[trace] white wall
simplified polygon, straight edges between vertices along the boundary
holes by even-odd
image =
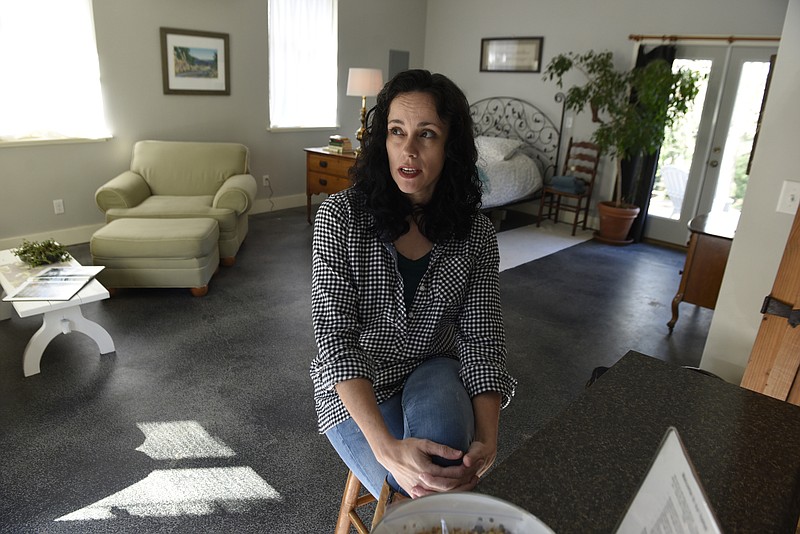
[[[340,132],[348,134],[357,130],[360,99],[343,96],[348,66],[387,67],[389,49],[410,50],[411,65],[447,74],[464,89],[470,101],[493,95],[517,96],[535,103],[556,117],[555,85],[543,82],[540,74],[479,73],[480,38],[484,37],[544,36],[543,64],[560,51],[593,49],[611,49],[622,66],[631,60],[634,46],[627,36],[632,33],[668,34],[783,35],[780,51],[744,209],[709,334],[702,365],[732,381],[740,379],[758,327],[760,302],[769,292],[791,224],[791,216],[774,212],[783,179],[800,180],[787,172],[786,154],[795,153],[796,126],[800,121],[795,88],[800,86],[800,0],[715,0],[697,1],[611,0],[602,3],[585,0],[495,0],[340,0]],[[250,147],[254,175],[271,174],[275,209],[304,204],[304,146],[322,145],[331,132],[267,133],[267,70],[266,1],[260,0],[221,2],[214,0],[99,0],[95,3],[95,20],[107,113],[115,133],[111,142],[0,148],[0,249],[19,245],[23,236],[35,240],[54,236],[66,244],[85,242],[103,220],[92,199],[95,189],[128,166],[132,144],[140,138],[241,141]],[[161,26],[230,33],[232,95],[225,97],[162,95],[159,32]],[[579,137],[591,131],[587,117],[577,118],[574,130]],[[54,216],[51,200],[64,198],[66,213]],[[265,191],[259,185],[258,209],[271,209]]]
[[[410,50],[411,67],[424,67],[446,74],[462,86],[470,100],[501,94],[526,98],[556,117],[560,108],[552,99],[557,89],[538,74],[479,73],[480,37],[543,35],[543,64],[559,51],[592,49],[611,49],[622,66],[631,60],[634,44],[628,40],[629,33],[663,33],[779,35],[787,1],[707,0],[701,3],[685,0],[666,3],[653,0],[611,0],[601,3],[584,0],[499,0],[492,2],[477,0],[340,0],[340,128],[335,132],[267,133],[266,0],[239,0],[230,3],[213,0],[98,0],[94,4],[96,30],[107,113],[115,134],[112,141],[97,143],[0,148],[0,248],[16,247],[22,238],[39,239],[54,237],[67,244],[85,242],[103,220],[92,199],[95,189],[128,166],[132,144],[141,138],[239,141],[249,146],[254,175],[270,174],[273,192],[272,203],[267,201],[268,192],[259,185],[256,211],[304,204],[304,156],[301,147],[321,145],[331,133],[352,134],[358,126],[359,98],[343,96],[348,66],[387,67],[389,49]],[[162,26],[230,33],[231,65],[231,96],[183,96],[162,94],[159,31]],[[606,165],[597,198],[610,196],[611,165]],[[587,136],[591,126],[585,117],[579,117],[573,130],[576,136]],[[62,216],[53,214],[52,199],[63,198],[66,210]]]
[[[758,141],[741,218],[733,244],[702,359],[701,366],[735,383],[740,383],[761,322],[760,308],[764,298],[770,293],[793,221],[793,216],[775,212],[783,180],[800,181],[792,157],[797,151],[797,128],[800,123],[800,106],[797,99],[800,85],[800,0],[790,0]]]
[[[797,125],[800,119],[796,88],[800,86],[800,0],[771,0],[760,2],[745,0],[676,0],[669,2],[650,0],[609,0],[601,3],[579,0],[553,0],[532,2],[528,0],[431,0],[428,4],[425,68],[446,73],[463,88],[471,101],[494,95],[505,95],[523,98],[543,108],[553,117],[558,117],[560,107],[552,99],[558,88],[538,74],[502,73],[480,73],[479,68],[480,40],[487,37],[544,36],[543,65],[555,55],[564,51],[611,50],[620,66],[629,66],[634,57],[635,43],[628,38],[630,34],[649,34],[782,36],[779,55],[765,114],[745,204],[710,330],[701,365],[735,383],[740,381],[757,331],[763,297],[769,293],[792,221],[791,216],[774,212],[783,179],[800,181],[786,155],[796,153]],[[597,201],[610,198],[613,166],[605,164]],[[591,135],[591,126],[588,116],[582,115],[576,118],[572,133],[579,137]]]
[[[675,0],[667,2],[656,0],[608,0],[601,2],[586,0],[498,0],[491,2],[480,0],[430,0],[428,4],[425,62],[426,68],[447,74],[462,87],[470,101],[497,95],[514,96],[528,100],[544,110],[558,123],[560,108],[553,98],[558,89],[553,82],[544,82],[541,73],[483,73],[479,71],[479,61],[481,37],[543,36],[543,67],[556,54],[568,51],[611,50],[619,67],[630,67],[635,56],[635,42],[628,39],[630,34],[737,35],[779,36],[782,28],[788,0],[769,0],[761,2],[746,0]],[[613,183],[613,165],[608,162],[601,167],[601,176],[593,202],[610,199]],[[580,114],[575,120],[573,130],[565,130],[564,141],[571,135],[588,138],[592,131],[589,117]],[[567,77],[565,87],[572,84]]]
[[[426,0],[339,0],[340,129],[289,133],[268,133],[267,10],[266,0],[238,0],[232,3],[213,0],[95,0],[93,7],[106,111],[115,136],[108,142],[0,148],[0,249],[18,246],[23,238],[34,239],[55,238],[66,244],[85,242],[104,221],[94,202],[94,192],[99,186],[128,167],[133,142],[142,139],[242,142],[250,148],[252,173],[259,179],[257,210],[277,209],[305,204],[305,156],[302,147],[324,145],[332,132],[353,136],[359,125],[360,98],[344,96],[349,66],[380,67],[387,73],[390,49],[409,50],[411,67],[421,67],[424,57]],[[168,27],[229,33],[231,64],[231,96],[163,95],[159,27]],[[260,184],[261,175],[269,173],[273,191],[272,204],[267,199],[268,192]],[[65,214],[53,214],[52,199],[64,199]]]

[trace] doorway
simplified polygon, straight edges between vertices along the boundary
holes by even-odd
[[[672,69],[687,68],[704,74],[699,93],[690,112],[667,133],[660,154],[645,229],[645,238],[683,246],[688,242],[688,222],[697,215],[712,213],[735,229],[746,192],[751,152],[770,71],[771,59],[778,50],[772,46],[726,46],[678,45]]]

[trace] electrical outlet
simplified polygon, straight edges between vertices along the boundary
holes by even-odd
[[[265,187],[270,185],[269,179],[269,175],[267,174],[266,174],[262,176],[262,185],[265,186]]]
[[[800,182],[784,181],[776,210],[778,212],[790,214],[794,215],[797,211],[800,200]]]
[[[54,213],[58,215],[59,214],[63,214],[64,212],[64,206],[63,199],[55,199],[57,200],[53,200],[53,203]]]

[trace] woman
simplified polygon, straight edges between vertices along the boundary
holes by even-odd
[[[509,402],[516,384],[505,368],[505,338],[499,298],[499,256],[493,226],[479,211],[481,194],[469,107],[463,92],[445,76],[414,69],[396,75],[378,95],[362,151],[351,173],[355,186],[326,199],[316,213],[312,269],[312,316],[319,353],[310,366],[320,431],[326,435],[349,468],[376,498],[386,477],[392,488],[414,498],[436,492],[472,489],[495,459],[500,408]]]

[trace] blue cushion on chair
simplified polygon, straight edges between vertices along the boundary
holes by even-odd
[[[477,166],[478,173],[479,179],[483,187],[483,193],[487,193],[487,194],[491,192],[490,181],[488,176],[484,168],[480,166]]]
[[[549,187],[566,193],[577,194],[583,194],[587,188],[587,184],[581,179],[570,175],[565,176],[553,176],[550,181]]]

